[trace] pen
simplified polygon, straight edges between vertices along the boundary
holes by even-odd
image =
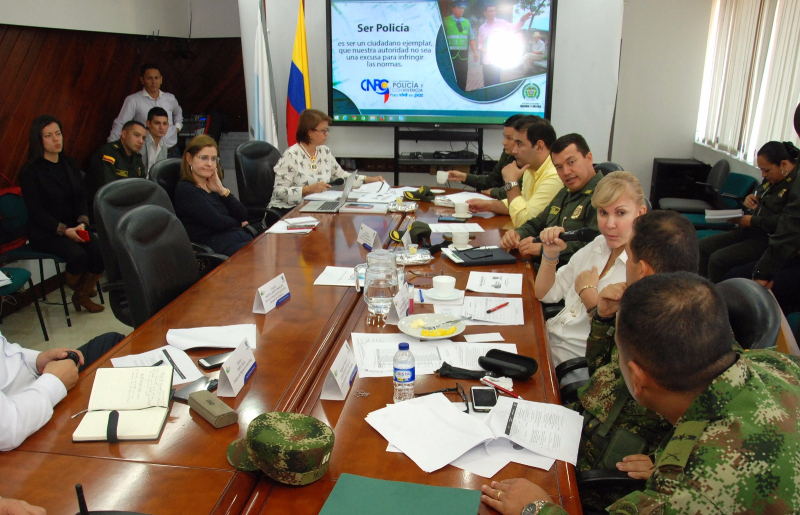
[[[514,393],[488,380],[484,378],[480,381],[489,386],[491,386],[504,393],[512,397],[519,399],[524,400],[521,396]]]
[[[488,314],[498,310],[508,305],[509,303],[510,302],[505,302],[493,308],[487,310],[486,313]]]
[[[166,349],[162,349],[162,353],[163,352],[165,356],[181,379],[186,379],[185,375],[184,375],[176,365],[172,358],[169,354]]]
[[[152,367],[156,367],[162,365],[164,362],[164,360],[162,359],[151,365]]]
[[[419,295],[421,304],[422,303],[424,303],[424,300],[421,288],[420,290],[418,290]]]

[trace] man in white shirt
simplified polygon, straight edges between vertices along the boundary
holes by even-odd
[[[117,333],[107,333],[94,339],[75,351],[79,358],[80,368],[68,356],[67,351],[72,349],[61,348],[40,352],[24,348],[17,344],[10,343],[0,334],[0,451],[7,451],[16,448],[29,436],[48,422],[52,415],[54,406],[66,396],[68,391],[77,384],[79,372],[108,351],[125,336]]]
[[[167,159],[167,147],[162,141],[169,128],[169,118],[167,113],[162,107],[154,107],[148,113],[146,124],[147,128],[147,132],[144,145],[141,152],[146,172],[146,177],[150,179],[150,169],[154,163]]]
[[[162,77],[157,66],[153,64],[144,64],[141,68],[140,80],[144,87],[142,91],[128,96],[125,100],[118,116],[113,123],[111,132],[107,141],[112,142],[120,139],[123,125],[130,120],[135,120],[144,124],[150,110],[154,107],[161,107],[167,112],[169,127],[162,141],[166,148],[174,147],[177,143],[177,137],[182,127],[182,110],[173,94],[161,92]]]
[[[496,85],[500,82],[501,67],[493,62],[492,55],[502,50],[508,43],[508,37],[518,33],[525,22],[533,16],[531,12],[525,13],[518,22],[513,24],[505,20],[496,18],[496,5],[492,3],[487,3],[484,11],[485,23],[480,26],[478,33],[478,49],[481,53],[482,59],[484,82],[484,86]],[[491,44],[495,45],[499,48],[493,49]]]

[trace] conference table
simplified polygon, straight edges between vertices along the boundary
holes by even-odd
[[[416,212],[408,214],[313,214],[321,223],[308,235],[263,234],[187,290],[80,375],[79,382],[55,408],[52,419],[14,451],[3,454],[0,463],[0,496],[18,498],[45,507],[50,514],[76,513],[74,485],[82,482],[90,510],[126,509],[155,514],[188,513],[318,513],[342,472],[376,478],[475,489],[488,480],[450,466],[428,475],[403,454],[386,452],[386,441],[363,420],[367,414],[392,402],[392,378],[357,378],[345,401],[320,401],[321,387],[334,358],[352,332],[398,332],[397,328],[371,316],[354,287],[316,286],[312,283],[328,265],[350,267],[365,261],[367,251],[356,242],[362,223],[376,230],[385,248],[393,246],[388,234],[416,220],[435,223],[439,215],[452,215],[453,209],[422,202]],[[87,408],[96,368],[112,366],[109,359],[148,351],[164,346],[168,329],[212,326],[255,323],[257,330],[256,361],[258,369],[235,398],[223,398],[239,414],[239,423],[217,430],[181,402],[174,402],[165,428],[158,441],[110,443],[104,442],[73,443],[71,436],[81,419],[73,416]],[[258,474],[238,472],[228,464],[225,452],[229,443],[245,435],[248,423],[261,412],[288,411],[310,414],[332,426],[337,438],[328,471],[322,479],[306,487],[287,487]],[[529,381],[515,383],[515,390],[527,400],[558,403],[559,397],[545,339],[542,309],[533,295],[533,271],[528,261],[503,266],[460,267],[439,254],[430,264],[407,269],[441,272],[456,277],[458,289],[464,289],[470,270],[524,273],[523,298],[525,325],[495,328],[523,354],[534,357],[541,367]],[[581,513],[572,467],[558,460],[549,472],[509,463],[494,479],[525,477],[539,484],[571,513]],[[251,312],[257,287],[284,273],[292,295],[288,301],[266,315]],[[497,244],[509,218],[500,216],[488,219],[472,219],[484,228],[472,244]],[[417,392],[453,386],[454,380],[431,375],[418,377]],[[187,351],[194,360],[219,352],[209,348]],[[486,332],[483,326],[469,326],[466,334]],[[422,287],[430,286],[430,278],[411,280]],[[415,313],[432,311],[429,305],[416,305]],[[358,389],[371,393],[367,398],[353,395]],[[466,389],[479,382],[459,380]],[[440,243],[442,234],[433,234],[432,243]],[[494,512],[481,504],[481,513]],[[218,371],[203,373],[216,378]]]

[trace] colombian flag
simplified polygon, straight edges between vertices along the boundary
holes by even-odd
[[[288,145],[296,144],[296,132],[300,113],[311,106],[307,45],[305,28],[303,0],[300,0],[298,21],[289,79],[286,115]]]

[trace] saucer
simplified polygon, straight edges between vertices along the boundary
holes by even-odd
[[[456,218],[463,219],[468,219],[473,217],[473,214],[469,213],[465,214],[467,215],[456,214],[452,215]]]
[[[459,251],[464,250],[468,250],[473,248],[473,246],[472,245],[468,245],[461,247],[457,247],[453,244],[451,244],[447,247],[451,250],[457,250]]]
[[[445,301],[450,300],[455,300],[461,297],[461,290],[454,290],[452,294],[446,297],[437,295],[433,289],[425,290],[424,296],[429,297],[436,300],[441,300]]]
[[[443,189],[430,189],[430,192],[434,194],[444,194],[445,192],[445,190]]]

